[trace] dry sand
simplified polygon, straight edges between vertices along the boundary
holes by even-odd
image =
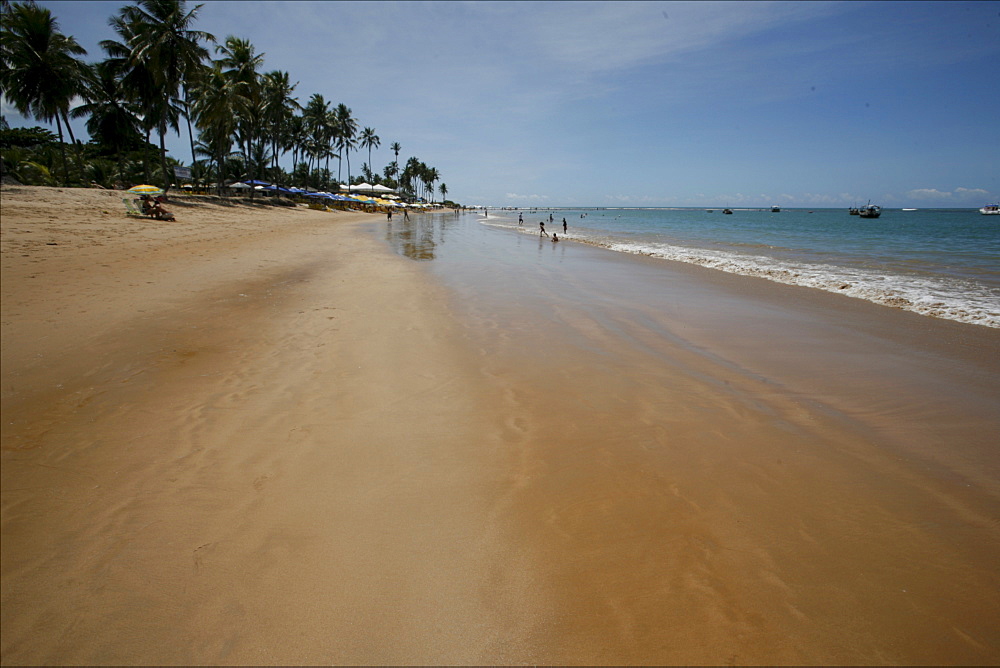
[[[942,324],[961,350],[921,348],[930,359],[915,376],[979,399],[943,411],[907,396],[879,406],[810,385],[804,345],[747,372],[758,351],[722,346],[716,322],[687,318],[684,341],[655,338],[637,322],[661,315],[604,311],[600,318],[567,302],[551,318],[514,299],[484,316],[470,311],[422,264],[393,253],[377,233],[381,216],[175,202],[176,223],[125,219],[119,193],[6,186],[2,192],[2,660],[4,664],[741,663],[996,663],[1000,658],[999,552],[995,334]],[[878,372],[894,355],[877,341],[844,353]],[[518,331],[567,342],[540,354],[513,341]],[[835,348],[844,336],[804,315],[802,327]],[[985,371],[966,382],[944,369],[976,366]]]

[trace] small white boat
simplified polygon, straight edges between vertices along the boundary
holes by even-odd
[[[913,212],[911,211],[916,211],[919,209],[913,208],[903,208],[902,211]]]
[[[780,212],[781,211],[780,206],[776,205],[772,205],[771,209],[770,209],[772,213]]]
[[[980,213],[983,215],[1000,215],[1000,204],[994,204],[992,205],[987,205],[979,209]]]

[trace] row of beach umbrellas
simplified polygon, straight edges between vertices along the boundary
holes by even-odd
[[[397,201],[397,196],[388,194],[393,190],[380,184],[373,185],[365,183],[348,186],[342,184],[341,191],[355,191],[360,194],[350,195],[346,195],[323,192],[312,192],[295,187],[287,188],[281,187],[265,182],[254,180],[232,183],[229,188],[242,189],[252,189],[275,192],[274,191],[300,195],[318,199],[327,199],[335,201],[356,202],[389,206],[402,206],[419,207],[430,206],[425,204],[406,204]],[[127,192],[142,195],[160,195],[165,192],[157,186],[144,184],[131,187]],[[368,192],[384,194],[387,199],[367,197],[359,193]]]

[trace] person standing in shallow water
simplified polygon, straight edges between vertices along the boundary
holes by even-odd
[[[518,223],[519,225],[523,225],[523,214],[520,214],[519,212],[519,219]]]
[[[540,236],[545,235],[545,236],[549,236],[545,229],[544,225],[544,221],[540,221],[539,223],[540,229]]]
[[[564,235],[566,234],[567,230],[567,222],[565,216],[562,221],[563,225]]]

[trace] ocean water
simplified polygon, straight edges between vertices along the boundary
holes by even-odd
[[[547,209],[493,210],[479,219],[482,224],[538,236],[540,220],[545,222],[548,233],[616,251],[690,263],[730,273],[759,277],[778,282],[834,292],[930,316],[1000,328],[1000,217],[983,216],[975,209],[884,210],[878,220],[851,216],[846,209],[784,209],[776,214],[767,209],[733,209],[733,214],[722,214],[722,209],[602,208],[598,209]],[[569,229],[564,235],[561,220],[565,218]],[[517,224],[519,213],[524,217],[523,227]]]

